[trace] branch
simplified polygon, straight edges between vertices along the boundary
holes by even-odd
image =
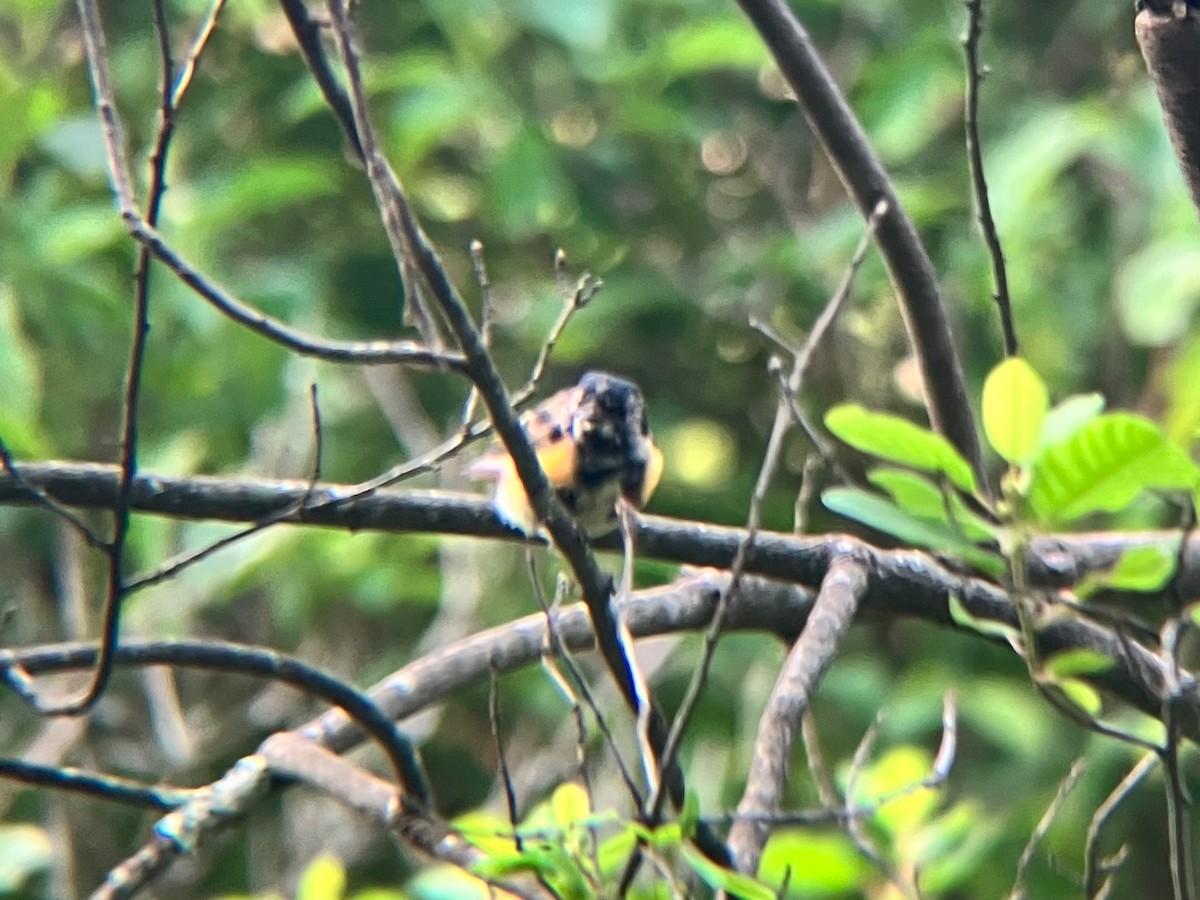
[[[895,288],[913,348],[921,368],[930,421],[971,463],[982,485],[986,481],[980,445],[955,343],[932,263],[885,170],[873,152],[862,129],[800,22],[783,0],[737,0],[759,32],[794,93],[809,124],[863,216],[867,218],[880,200],[887,201],[888,211],[879,222],[877,242]]]
[[[421,532],[527,542],[531,539],[498,520],[487,500],[479,495],[442,491],[364,490],[362,485],[304,481],[200,476],[180,477],[139,473],[132,483],[130,504],[134,511],[183,519],[254,523],[290,507],[296,507],[281,523],[316,525],[350,531]],[[1035,587],[1069,587],[1090,573],[1110,569],[1126,549],[1142,546],[1176,547],[1179,531],[1147,531],[1046,535],[1031,541],[1030,576]],[[0,472],[0,505],[45,505],[43,501],[86,509],[112,509],[115,503],[119,469],[111,464],[70,462],[27,462],[15,467],[19,477]],[[641,514],[635,536],[640,557],[728,569],[746,532],[742,529]],[[825,575],[834,543],[855,539],[838,536],[803,537],[775,532],[760,532],[747,556],[746,572],[817,586]],[[1180,552],[1178,587],[1184,594],[1200,594],[1200,535],[1191,534]],[[912,551],[881,551],[871,548],[878,559],[902,558],[919,559],[918,572],[936,564],[931,555]],[[595,539],[597,550],[620,550],[618,535]],[[910,577],[897,572],[902,588],[924,578],[923,574]],[[948,611],[941,621],[951,622]]]
[[[762,716],[745,788],[737,809],[739,817],[728,836],[739,872],[755,874],[770,828],[753,817],[759,815],[773,815],[780,811],[791,764],[794,739],[819,683],[832,661],[856,613],[858,604],[867,587],[867,574],[864,566],[852,559],[843,559],[834,563],[822,585],[805,626],[790,652]]]
[[[967,79],[965,102],[965,133],[972,187],[977,207],[976,217],[991,259],[994,285],[994,299],[1000,316],[1006,357],[1018,354],[1018,343],[1013,317],[1004,255],[992,213],[979,136],[979,92],[983,77],[979,61],[979,43],[982,32],[983,15],[982,0],[965,0],[969,20],[963,41]]]
[[[1135,21],[1135,33],[1150,75],[1156,88],[1166,127],[1196,209],[1200,214],[1200,117],[1197,113],[1197,99],[1200,95],[1200,11],[1181,0],[1142,0]]]

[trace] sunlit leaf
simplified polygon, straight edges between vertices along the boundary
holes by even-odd
[[[1051,408],[1044,421],[1040,443],[1043,448],[1057,444],[1069,438],[1103,411],[1105,404],[1103,396],[1097,393],[1072,395]]]
[[[1108,670],[1116,663],[1111,656],[1086,648],[1075,648],[1057,653],[1043,661],[1043,668],[1049,674],[1059,679],[1071,676],[1098,674]]]
[[[564,828],[582,823],[587,819],[590,813],[590,805],[587,793],[580,785],[574,782],[564,782],[554,790],[551,800],[552,818],[559,826]]]
[[[838,896],[852,892],[864,885],[871,876],[872,869],[857,851],[848,835],[840,832],[825,833],[796,829],[780,829],[773,832],[764,849],[759,869],[759,877],[763,882],[780,887],[786,878],[791,890],[801,895]]]
[[[857,488],[832,488],[822,492],[822,502],[827,508],[906,542],[960,557],[983,571],[996,575],[1003,571],[1003,562],[998,556],[987,552],[966,541],[947,524],[915,517],[888,500]]]
[[[697,72],[723,68],[756,69],[766,61],[767,55],[761,40],[747,22],[739,17],[705,20],[697,20],[672,30],[664,48],[663,57],[672,77],[679,77]]]
[[[868,473],[868,480],[886,491],[898,507],[915,517],[944,523],[953,530],[959,530],[967,540],[980,542],[995,539],[996,527],[969,509],[957,493],[944,491],[926,478],[908,470],[885,467],[879,467]]]
[[[1200,475],[1195,464],[1175,445],[1169,443],[1152,422],[1129,413],[1112,413],[1095,418],[1066,440],[1046,450],[1037,462],[1030,497],[1033,508],[1042,519],[1051,524],[1064,523],[1093,512],[1111,512],[1124,508],[1146,489],[1192,489]]]
[[[1018,357],[1011,357],[996,366],[986,379],[983,391],[982,416],[984,431],[990,444],[1003,459],[1011,464],[1020,464],[1029,461],[1037,451],[1049,403],[1048,393],[1042,380],[1026,361]]]
[[[1047,687],[1051,690],[1056,690],[1067,700],[1089,716],[1094,717],[1098,716],[1102,710],[1102,702],[1098,691],[1088,683],[1076,678],[1063,678],[1055,680]]]
[[[1175,569],[1178,548],[1156,544],[1126,547],[1121,553],[1113,567],[1103,572],[1091,573],[1076,587],[1076,595],[1085,598],[1101,588],[1130,591],[1151,592],[1161,590],[1167,583]]]
[[[975,477],[971,467],[946,439],[941,436],[894,415],[870,411],[856,404],[834,406],[825,416],[825,424],[834,435],[856,449],[892,462],[926,471],[944,474],[954,485],[971,494],[977,493]]]
[[[1167,371],[1164,387],[1167,399],[1167,408],[1164,418],[1164,427],[1169,438],[1184,447],[1190,447],[1200,434],[1200,331],[1196,331],[1185,340]]]
[[[967,610],[958,594],[950,594],[949,603],[949,610],[952,620],[961,627],[966,628],[987,636],[1003,638],[1011,643],[1016,642],[1019,637],[1019,630],[1014,626],[993,620],[980,618],[973,615]]]
[[[712,888],[727,891],[745,900],[776,900],[776,892],[759,881],[747,875],[721,867],[709,860],[689,845],[684,845],[681,849],[681,853],[686,863]]]
[[[346,886],[346,870],[342,862],[331,853],[326,852],[319,855],[307,866],[298,883],[295,894],[296,900],[341,900]]]

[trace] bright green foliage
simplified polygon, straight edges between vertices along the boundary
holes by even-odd
[[[1153,489],[1192,491],[1196,486],[1200,471],[1181,449],[1167,440],[1157,426],[1142,417],[1126,413],[1109,413],[1093,419],[1061,443],[1045,448],[1034,465],[1030,501],[1035,514],[1048,525],[1065,524],[1094,512],[1116,512],[1129,504],[1143,491]]]
[[[897,416],[870,411],[858,405],[847,404],[834,407],[826,414],[825,425],[838,437],[857,450],[924,471],[944,475],[953,485],[969,493],[975,493],[977,489],[975,478],[970,466],[945,438]]]
[[[830,510],[892,535],[903,542],[956,555],[978,567],[997,576],[1003,572],[1003,563],[999,557],[981,550],[962,537],[951,521],[944,515],[923,517],[914,515],[881,497],[856,488],[831,488],[822,493],[822,501]]]
[[[964,606],[961,598],[956,594],[952,594],[949,599],[949,611],[954,622],[961,627],[969,629],[980,634],[1001,638],[1012,643],[1017,643],[1019,639],[1019,632],[1015,627],[989,619],[985,619],[974,616]]]
[[[1151,592],[1160,591],[1166,584],[1175,570],[1178,548],[1151,544],[1125,548],[1111,569],[1098,573],[1090,573],[1075,589],[1076,596],[1085,598],[1099,589]]]
[[[1014,357],[1005,360],[990,373],[984,385],[981,415],[984,432],[989,442],[1003,460],[1011,464],[1021,464],[1032,458],[1038,449],[1049,404],[1049,397],[1044,383],[1024,359]]]
[[[847,834],[834,830],[794,829],[781,828],[774,831],[764,850],[758,874],[765,883],[782,887],[786,874],[789,887],[788,897],[841,896],[863,888],[872,877],[872,871]]]
[[[1096,393],[1074,395],[1060,402],[1050,409],[1043,422],[1039,444],[1044,448],[1064,441],[1102,412],[1105,405],[1104,397]]]
[[[998,505],[977,489],[967,464],[941,437],[912,423],[850,405],[837,406],[826,415],[826,425],[840,440],[889,462],[944,475],[950,484],[939,488],[913,474],[887,467],[873,471],[869,478],[893,497],[891,501],[855,488],[831,488],[822,495],[826,507],[907,542],[952,554],[993,575],[1002,569],[999,559],[973,545],[999,539],[1004,548],[1004,528],[1058,527],[1097,512],[1119,512],[1148,490],[1192,493],[1200,482],[1200,470],[1177,445],[1168,440],[1154,423],[1130,413],[1101,413],[1103,399],[1093,394],[1075,396],[1050,409],[1045,384],[1025,361],[1014,357],[999,364],[984,383],[983,424],[989,442],[1011,467],[1003,480],[1006,500]],[[1158,589],[1172,567],[1147,548],[1124,563],[1113,586],[1145,590]],[[972,511],[966,500],[979,509],[991,510],[995,523]]]
[[[1043,661],[1043,668],[1049,675],[1059,678],[1075,675],[1091,675],[1101,673],[1111,668],[1115,662],[1111,657],[1085,648],[1079,648],[1056,654]]]
[[[295,900],[342,900],[346,885],[346,874],[345,867],[337,857],[325,852],[311,862],[297,886]]]

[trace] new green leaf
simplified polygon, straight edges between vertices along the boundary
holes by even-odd
[[[977,494],[975,477],[970,465],[945,438],[897,416],[870,411],[856,404],[834,406],[825,416],[825,424],[834,435],[857,450],[909,467],[945,475],[953,484],[968,493]]]
[[[1100,416],[1087,423],[1068,439],[1046,450],[1037,460],[1030,497],[1033,508],[1042,520],[1052,525],[1068,522],[1093,512],[1112,512],[1124,508],[1143,491],[1149,489],[1194,490],[1200,471],[1181,449],[1167,440],[1153,423],[1139,416],[1126,413],[1114,413]]]
[[[1026,361],[1018,357],[1010,357],[994,368],[986,380],[983,391],[982,416],[984,430],[990,444],[1006,462],[1016,465],[1028,462],[1037,452],[1049,404],[1048,392],[1042,380]]]
[[[921,546],[961,558],[988,574],[999,576],[1003,571],[1003,561],[997,556],[981,549],[965,540],[947,524],[913,516],[886,499],[856,488],[831,488],[822,493],[822,503],[832,511],[860,522],[894,537],[905,543]]]

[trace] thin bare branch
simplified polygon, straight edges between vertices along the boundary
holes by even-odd
[[[1099,864],[1099,844],[1102,830],[1117,808],[1141,783],[1160,761],[1160,755],[1154,752],[1144,753],[1139,761],[1096,809],[1088,828],[1085,847],[1084,894],[1089,900],[1098,896],[1104,885],[1098,880],[1103,876],[1106,880],[1111,870],[1107,871]]]
[[[1031,834],[1018,862],[1014,885],[1009,895],[1009,900],[1023,900],[1028,896],[1025,882],[1034,857],[1055,819],[1086,768],[1086,760],[1080,757],[1073,764],[1059,786],[1053,799]]]
[[[1004,255],[992,212],[988,187],[984,169],[979,131],[979,94],[984,74],[979,59],[979,44],[983,27],[983,0],[965,0],[968,17],[967,29],[962,41],[966,61],[965,132],[969,167],[976,207],[976,217],[991,259],[994,293],[993,297],[1000,317],[1006,357],[1018,354],[1018,343],[1013,317]]]

